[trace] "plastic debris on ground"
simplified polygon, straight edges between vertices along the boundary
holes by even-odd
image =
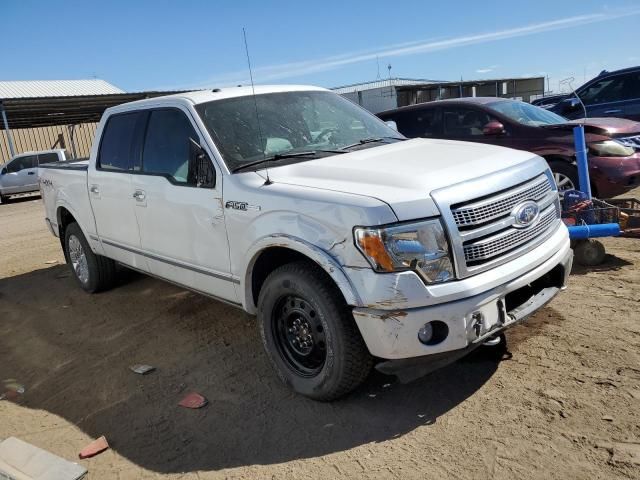
[[[156,368],[152,366],[144,364],[137,364],[129,367],[131,371],[138,374],[143,375],[153,372]]]
[[[28,480],[32,479],[43,480],[76,480],[82,478],[87,472],[87,468],[64,459],[44,450],[34,446],[14,437],[10,437],[0,443],[0,478],[6,478],[18,480]]]
[[[105,437],[101,436],[86,446],[80,451],[79,456],[80,459],[84,459],[92,457],[108,449],[109,445]]]
[[[13,379],[8,379],[3,382],[4,392],[0,393],[0,400],[14,400],[25,393],[25,389],[24,385],[18,383]]]
[[[179,403],[178,405],[186,408],[197,409],[207,405],[208,401],[205,397],[195,392],[191,392],[184,397]]]

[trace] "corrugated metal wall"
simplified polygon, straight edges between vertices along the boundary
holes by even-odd
[[[67,148],[68,155],[72,155],[70,128],[67,126],[57,126],[53,127],[45,127],[30,129],[16,129],[11,131],[15,149],[17,155],[26,151],[31,151],[46,150],[54,148]],[[85,157],[89,156],[98,123],[89,123],[77,125],[74,134],[77,157]],[[0,163],[4,163],[11,158],[7,135],[4,130],[0,130]]]

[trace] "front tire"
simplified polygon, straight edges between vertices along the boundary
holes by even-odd
[[[340,291],[324,271],[311,262],[302,261],[284,265],[273,271],[267,278],[260,292],[258,303],[258,321],[265,350],[281,380],[298,393],[313,399],[323,401],[335,400],[358,387],[370,373],[373,361],[357,328],[353,316]]]
[[[64,251],[66,260],[75,278],[81,287],[89,293],[93,293],[110,288],[114,282],[115,276],[115,262],[108,258],[93,253],[82,231],[77,223],[71,223],[65,228]]]

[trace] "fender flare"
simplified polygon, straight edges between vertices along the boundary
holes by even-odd
[[[257,310],[253,300],[252,283],[253,266],[263,251],[271,247],[287,248],[302,254],[321,267],[333,280],[343,295],[348,305],[357,306],[362,306],[362,301],[355,288],[339,263],[324,250],[312,244],[301,238],[284,234],[277,234],[260,238],[249,248],[245,257],[248,260],[241,271],[246,272],[240,279],[240,292],[244,308],[248,313],[255,314]]]
[[[89,245],[95,253],[97,253],[94,247],[94,242],[92,242],[90,236],[78,218],[78,214],[68,202],[59,199],[56,203],[55,212],[56,217],[55,219],[56,223],[55,227],[58,233],[59,238],[64,250],[64,245],[65,239],[60,233],[60,212],[62,208],[63,208],[69,212],[75,220],[82,232]]]

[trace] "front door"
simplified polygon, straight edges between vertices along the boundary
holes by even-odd
[[[146,255],[151,273],[194,289],[233,302],[237,301],[233,278],[230,273],[229,247],[227,238],[222,201],[222,184],[220,172],[216,172],[217,184],[204,188],[196,186],[191,179],[189,158],[192,139],[201,144],[200,137],[190,118],[190,112],[177,108],[165,108],[150,111],[142,155],[142,172],[133,176],[133,186],[136,197],[135,210],[139,224],[142,247]]]
[[[135,212],[133,193],[134,193],[131,172],[139,156],[141,132],[146,118],[146,112],[133,112],[110,116],[103,130],[97,159],[95,165],[91,165],[88,174],[88,182],[89,196],[95,219],[97,232],[106,256],[143,271],[148,271],[146,259],[141,253],[140,237]]]
[[[5,166],[7,170],[1,177],[1,182],[3,194],[11,194],[34,191],[38,189],[37,162],[37,155],[26,155],[15,158]]]

